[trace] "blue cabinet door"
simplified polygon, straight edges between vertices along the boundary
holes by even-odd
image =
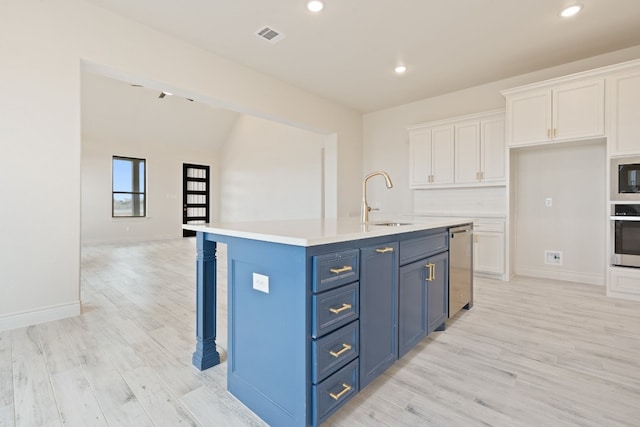
[[[398,307],[398,266],[399,254],[397,241],[369,247],[361,249],[360,314],[360,388],[366,386],[396,361],[398,357],[397,337]]]
[[[428,261],[425,259],[400,267],[399,292],[399,319],[398,326],[399,348],[399,357],[401,357],[410,350],[427,335],[427,283]]]
[[[448,312],[448,288],[449,262],[448,251],[428,258],[427,263],[431,265],[430,270],[430,280],[426,280],[427,288],[427,299],[428,303],[427,314],[428,321],[427,328],[427,334],[435,330],[444,330]]]

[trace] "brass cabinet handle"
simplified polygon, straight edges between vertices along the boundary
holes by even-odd
[[[336,394],[332,393],[329,393],[330,397],[331,397],[335,400],[337,400],[341,398],[345,393],[349,392],[352,388],[350,385],[346,384],[343,383],[342,386],[343,386],[343,390]]]
[[[331,268],[330,271],[331,272],[335,274],[339,274],[344,272],[351,271],[353,270],[352,266],[344,266],[340,268]]]
[[[329,310],[331,313],[338,314],[343,311],[348,310],[352,308],[352,306],[353,305],[344,303],[343,305],[342,303],[342,307],[335,309],[337,308],[330,308]]]
[[[425,265],[425,267],[429,269],[429,273],[427,278],[424,280],[429,281],[433,281],[435,278],[435,269],[436,265],[432,263],[430,263]]]
[[[336,358],[337,358],[343,353],[352,349],[352,346],[348,344],[343,343],[342,345],[342,349],[336,352],[332,351],[329,352],[330,355]]]
[[[547,138],[550,139],[551,137],[551,129],[548,129],[547,132]]]
[[[554,139],[557,135],[557,128],[554,128],[553,133]]]
[[[380,248],[376,249],[376,252],[379,253],[384,253],[393,252],[393,248],[391,247],[386,247],[384,248]]]

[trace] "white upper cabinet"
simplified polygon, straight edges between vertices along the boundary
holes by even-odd
[[[432,184],[449,184],[453,182],[454,177],[452,164],[454,149],[454,130],[453,126],[442,126],[433,128],[432,129]]]
[[[510,145],[514,145],[527,144],[550,140],[550,135],[552,112],[551,90],[543,89],[518,94],[508,98],[507,103],[508,121],[507,130],[510,136]]]
[[[481,181],[485,183],[505,183],[506,164],[505,125],[505,118],[504,113],[481,120],[480,124],[481,128],[481,141],[482,145],[480,161],[480,165]]]
[[[455,162],[454,166],[456,183],[474,183],[480,181],[480,121],[474,121],[455,125]]]
[[[410,146],[410,188],[434,188],[505,184],[505,120],[504,110],[499,110],[408,127]]]
[[[410,131],[410,188],[425,188],[430,186],[448,184],[453,182],[453,126],[440,126],[436,127],[417,128]]]
[[[612,76],[607,79],[608,115],[608,138],[611,156],[630,155],[640,155],[640,66],[635,69],[621,75]]]
[[[504,92],[507,103],[507,130],[509,146],[530,145],[566,140],[586,139],[604,136],[604,77],[595,79],[572,81],[547,87],[535,87]]]
[[[431,128],[420,129],[410,132],[410,163],[409,167],[410,171],[410,188],[420,188],[430,184],[432,172],[431,165],[432,160],[431,149]]]

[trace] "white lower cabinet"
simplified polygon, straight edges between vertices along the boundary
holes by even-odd
[[[607,288],[607,296],[615,297],[640,301],[640,270],[634,268],[616,267],[609,267],[609,274]]]
[[[498,278],[504,280],[505,268],[505,243],[504,220],[482,219],[474,223],[474,273],[483,276],[494,278]]]

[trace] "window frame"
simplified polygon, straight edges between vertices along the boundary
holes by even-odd
[[[111,199],[111,214],[112,218],[122,218],[126,219],[137,218],[143,218],[147,217],[147,163],[146,159],[137,157],[113,155],[111,160],[112,178],[112,183],[111,188],[112,192]],[[128,161],[132,162],[132,180],[135,180],[132,184],[132,190],[134,187],[136,177],[139,183],[140,176],[139,169],[141,164],[144,166],[142,191],[117,191],[114,189],[115,179],[115,173],[114,162],[117,160]],[[131,195],[132,204],[135,204],[134,200],[134,196],[138,196],[142,195],[142,202],[138,204],[143,213],[139,215],[135,215],[135,210],[132,205],[132,215],[115,215],[115,195],[120,194]]]

